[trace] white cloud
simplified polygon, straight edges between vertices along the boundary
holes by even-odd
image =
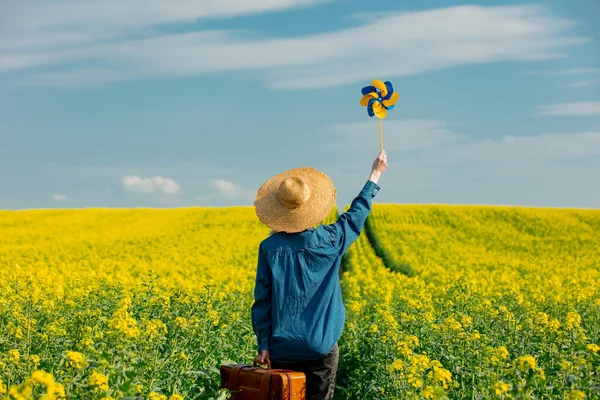
[[[410,123],[421,129],[405,135],[397,126],[386,130],[389,121],[384,121],[384,147],[388,155],[389,168],[383,175],[380,182],[382,189],[376,202],[389,203],[439,203],[496,204],[598,207],[600,190],[597,184],[600,180],[600,131],[578,132],[558,132],[525,136],[506,135],[502,137],[480,139],[475,136],[461,135],[459,127],[440,121],[422,121]],[[346,184],[340,186],[339,202],[350,202],[357,192],[346,190],[345,185],[355,187],[360,176],[364,176],[365,169],[372,160],[378,145],[377,124],[358,129],[362,134],[358,136],[350,129],[340,129],[340,146],[352,140],[352,158],[331,160],[327,166],[330,170],[343,169],[335,174],[336,186],[343,180]],[[448,133],[428,133],[427,126],[435,132],[438,128]],[[417,131],[423,133],[422,139]]]
[[[36,66],[52,66],[54,70],[32,77],[33,82],[63,85],[101,84],[121,80],[156,76],[219,73],[237,70],[252,70],[260,73],[272,88],[295,89],[330,87],[378,76],[389,78],[416,74],[468,64],[547,59],[566,56],[564,48],[588,40],[567,35],[566,31],[574,25],[570,21],[549,15],[544,8],[536,6],[505,6],[497,7],[463,6],[412,12],[389,13],[376,19],[367,19],[359,26],[331,32],[291,37],[264,37],[255,32],[227,31],[200,31],[181,33],[160,33],[158,28],[165,23],[192,21],[199,18],[217,17],[279,9],[317,2],[306,0],[299,3],[288,0],[186,2],[179,8],[154,0],[146,4],[115,2],[79,2],[69,12],[45,2],[42,8],[28,6],[16,7],[22,15],[15,15],[12,24],[3,28],[5,39],[0,42],[0,70],[10,70]],[[84,61],[93,68],[72,69],[68,63]],[[143,7],[144,13],[132,12]],[[67,1],[59,4],[74,5]]]
[[[579,159],[600,156],[600,132],[583,132],[581,133],[551,133],[532,136],[515,136],[509,135],[498,139],[472,140],[461,145],[446,147],[429,160],[433,164],[478,164],[504,164],[509,165],[515,162],[535,163],[541,160],[546,161],[572,159]]]
[[[33,0],[25,4],[20,1],[8,1],[0,3],[0,15],[4,16],[3,23],[0,27],[0,48],[8,48],[24,49],[43,47],[71,46],[121,38],[126,35],[137,36],[158,35],[157,27],[178,23],[192,23],[211,18],[224,18],[250,14],[257,14],[307,6],[325,0],[204,0],[200,1],[172,0],[167,3],[161,0],[88,0],[84,2],[76,0],[65,0],[58,2],[47,0]]]
[[[233,183],[228,181],[216,179],[214,179],[210,181],[210,185],[214,188],[220,193],[222,194],[231,196],[236,194],[240,189]]]
[[[213,190],[208,194],[198,195],[194,198],[203,204],[219,204],[223,205],[240,204],[244,204],[248,205],[252,203],[255,197],[256,190],[247,189],[230,181],[218,179],[211,179],[209,182],[209,187]]]
[[[64,194],[58,194],[58,193],[52,195],[52,200],[56,202],[74,202],[78,200],[77,198],[68,196]]]
[[[568,76],[574,75],[593,74],[600,73],[600,68],[573,68],[569,69],[557,70],[535,71],[529,71],[525,74],[536,75],[556,76],[563,75],[570,75]]]
[[[453,132],[448,129],[449,123],[444,121],[413,119],[393,121],[383,120],[382,125],[383,146],[386,151],[409,151],[434,147],[462,140],[464,136]],[[344,135],[344,140],[342,144],[357,147],[363,147],[366,142],[379,142],[379,132],[377,122],[371,121],[356,123],[341,124],[330,127],[329,131]],[[341,144],[337,143],[336,146]]]
[[[462,139],[443,142],[439,145],[424,147],[408,151],[387,151],[389,166],[379,182],[382,189],[377,196],[376,203],[499,204],[565,207],[600,207],[600,130],[577,132],[551,132],[537,135],[521,136],[509,135],[479,139],[480,135],[466,136],[460,134],[460,126],[453,124],[451,129]],[[337,158],[327,162],[327,169],[334,173],[330,175],[340,190],[338,205],[343,207],[355,197],[360,187],[361,178],[374,158],[379,139],[375,133],[374,143],[363,142],[362,148],[352,149],[352,158]],[[340,134],[340,143],[345,142],[349,138]],[[384,149],[386,141],[384,125]]]
[[[600,131],[578,132],[558,132],[529,136],[521,136],[507,135],[502,137],[479,139],[451,131],[447,121],[423,120],[383,121],[383,145],[391,161],[395,156],[389,153],[403,152],[401,159],[419,159],[423,155],[423,162],[432,166],[481,163],[508,163],[518,160],[554,160],[577,159],[600,156]],[[335,145],[338,146],[347,143],[363,149],[366,143],[379,142],[377,123],[362,123],[332,125],[328,130],[340,134],[342,140]]]
[[[600,179],[600,130],[599,132],[551,133],[522,137],[509,136],[479,140],[474,138],[437,147],[428,148],[418,152],[409,152],[398,155],[393,153],[387,154],[390,166],[382,178],[382,190],[378,201],[389,202],[496,204],[511,204],[545,206],[598,207],[598,196],[600,192],[597,183]]]
[[[573,116],[596,115],[600,115],[600,102],[573,102],[569,103],[564,103],[548,105],[541,105],[537,107],[537,111],[535,115],[544,116]]]
[[[572,88],[579,88],[591,86],[600,84],[600,79],[595,79],[591,80],[581,81],[574,82],[567,84],[567,87]]]
[[[141,177],[133,175],[123,176],[122,183],[126,189],[133,191],[150,194],[157,193],[169,195],[176,195],[180,193],[181,187],[177,182],[171,179],[159,176],[147,177]]]

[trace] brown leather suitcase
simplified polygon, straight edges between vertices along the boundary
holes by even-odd
[[[283,369],[271,369],[268,361],[268,368],[264,368],[249,364],[237,364],[221,365],[220,371],[221,381],[221,387],[229,390],[231,396],[229,398],[233,400],[306,400],[306,379],[304,373]]]

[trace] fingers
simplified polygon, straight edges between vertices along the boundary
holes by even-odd
[[[264,364],[266,364],[268,360],[269,356],[269,352],[268,351],[264,351],[262,354],[262,359]]]
[[[262,352],[258,354],[257,354],[254,359],[257,364],[261,364],[262,365],[267,364],[267,358],[269,357],[269,353],[267,352]]]
[[[377,159],[377,161],[381,162],[387,165],[387,153],[386,155],[385,151],[381,151],[378,156]]]

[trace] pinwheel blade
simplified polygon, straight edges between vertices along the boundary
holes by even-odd
[[[383,105],[384,105],[389,108],[391,106],[395,105],[395,104],[398,100],[400,96],[398,92],[394,92],[390,97],[388,100],[383,100]]]
[[[378,118],[383,119],[386,117],[387,111],[380,102],[374,102],[372,106],[374,114],[378,117]]]
[[[384,100],[386,100],[390,98],[394,92],[393,86],[390,81],[386,81],[385,84],[387,90],[387,94],[384,98]]]
[[[361,91],[363,95],[365,95],[369,93],[377,91],[375,90],[377,89],[373,86],[365,86]]]
[[[379,90],[382,97],[386,97],[388,92],[387,89],[386,85],[381,81],[376,79],[372,82],[372,86],[373,86]]]
[[[363,106],[368,106],[370,101],[370,100],[374,100],[377,96],[378,95],[374,92],[370,93],[368,93],[363,96],[360,101],[360,104]]]
[[[373,117],[375,115],[372,105],[369,105],[367,108],[368,115],[371,117]]]

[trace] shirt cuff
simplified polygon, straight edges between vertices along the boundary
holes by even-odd
[[[372,195],[371,196],[371,198],[375,197],[376,193],[380,190],[380,187],[374,182],[370,180],[368,180],[363,188],[363,193]]]
[[[258,343],[258,352],[260,352],[264,350],[269,350],[269,346],[268,339],[266,340],[259,340]]]

